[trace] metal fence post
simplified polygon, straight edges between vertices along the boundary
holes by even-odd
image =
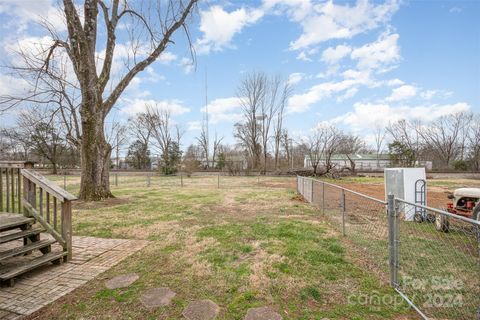
[[[346,234],[345,224],[346,206],[345,191],[344,189],[340,189],[342,190],[341,197],[342,215],[342,233],[344,237]]]
[[[217,188],[220,188],[220,172],[217,177]]]
[[[312,177],[311,182],[311,200],[310,198],[312,205],[314,202],[314,180]]]
[[[147,175],[147,186],[150,187],[151,185],[151,177],[149,172]]]
[[[183,173],[180,174],[181,182],[181,187],[183,187],[184,186],[183,181]]]
[[[64,170],[64,177],[63,175],[64,180],[63,178],[64,182],[63,180],[64,184],[63,182],[65,191],[66,189],[66,173]]]
[[[116,172],[115,177],[115,186],[118,186],[118,175]]]
[[[322,214],[326,213],[324,212],[325,210],[325,184],[326,183],[322,182]]]
[[[394,195],[390,194],[389,193],[387,203],[388,222],[389,242],[389,254],[390,276],[390,283],[392,287],[397,287],[398,283],[398,225],[398,221],[397,211],[395,205],[395,200]]]

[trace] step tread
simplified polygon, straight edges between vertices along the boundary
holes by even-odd
[[[32,270],[38,267],[51,262],[62,258],[68,254],[62,251],[60,252],[51,252],[43,255],[37,258],[31,260],[21,265],[12,268],[7,270],[0,270],[0,280],[5,281],[24,273]]]
[[[56,243],[56,241],[51,239],[46,239],[48,240],[43,240],[36,242],[34,242],[24,246],[14,248],[6,251],[0,252],[0,261],[5,259],[19,255],[30,251],[39,249],[47,247],[55,243]]]
[[[21,214],[17,214],[7,213],[0,212],[0,232],[10,230],[14,228],[16,228],[33,224],[36,220],[33,218],[29,218],[25,217]]]
[[[26,237],[34,235],[39,234],[45,231],[44,229],[31,229],[23,231],[22,231],[5,235],[4,236],[0,236],[0,244],[8,242]]]

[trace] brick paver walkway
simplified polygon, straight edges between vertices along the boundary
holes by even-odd
[[[0,320],[17,319],[34,312],[65,295],[89,281],[147,245],[148,241],[117,239],[105,239],[89,237],[73,237],[73,259],[68,263],[58,266],[50,265],[27,274],[16,280],[14,287],[0,287]]]

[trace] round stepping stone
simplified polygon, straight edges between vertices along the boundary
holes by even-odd
[[[219,312],[219,308],[217,304],[210,300],[201,300],[197,301],[194,301],[189,304],[182,314],[186,319],[191,320],[211,320],[215,319]]]
[[[107,281],[105,284],[108,289],[113,289],[124,288],[129,286],[137,280],[139,279],[139,278],[138,274],[134,273],[130,273],[132,274],[126,274],[117,276]]]
[[[176,293],[171,290],[167,287],[160,287],[158,288],[153,288],[148,290],[144,292],[140,298],[140,300],[144,306],[151,309],[153,308],[162,307],[168,305],[176,294]]]
[[[260,307],[258,308],[252,308],[248,310],[244,320],[282,320],[282,317],[277,313],[270,308],[268,307]]]

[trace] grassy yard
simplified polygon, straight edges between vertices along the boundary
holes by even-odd
[[[93,204],[77,202],[74,206],[74,235],[115,238],[146,239],[151,241],[150,245],[93,281],[42,311],[37,317],[43,319],[182,319],[181,312],[190,301],[200,299],[211,299],[221,307],[218,319],[243,319],[248,308],[269,305],[287,319],[383,319],[387,318],[408,319],[416,317],[402,302],[395,306],[379,303],[368,304],[361,298],[375,294],[378,299],[396,294],[359,262],[359,258],[339,233],[320,217],[316,209],[296,197],[294,178],[238,178],[222,177],[220,188],[216,177],[202,178],[184,178],[185,187],[179,187],[178,178],[152,178],[150,187],[146,186],[145,179],[120,177],[125,180],[112,190],[117,198]],[[151,311],[144,308],[138,298],[145,289],[167,285],[178,294],[170,306]],[[103,281],[117,275],[131,272],[139,273],[140,279],[127,289],[107,290]],[[68,188],[72,193],[78,190],[78,178],[69,178]],[[63,185],[63,177],[57,177],[57,183]]]

